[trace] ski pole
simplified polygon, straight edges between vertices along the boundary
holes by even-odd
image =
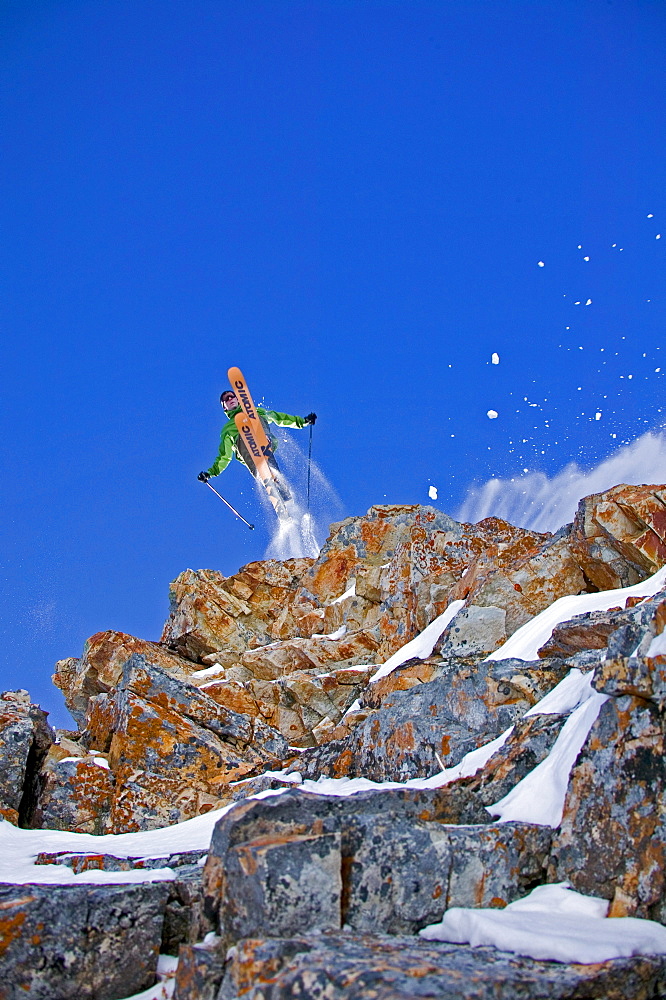
[[[206,480],[206,485],[221,499],[231,511],[252,530],[254,529],[254,525],[247,521],[225,498]]]
[[[312,443],[312,430],[313,426],[310,422],[309,429],[309,442],[308,461],[307,484],[307,511],[310,512],[310,477],[311,465]]]

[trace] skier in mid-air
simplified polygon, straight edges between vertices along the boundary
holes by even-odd
[[[235,420],[236,415],[242,412],[241,404],[232,388],[221,392],[220,401],[228,419],[221,432],[220,443],[217,457],[209,469],[199,473],[198,479],[205,483],[212,477],[216,476],[226,469],[233,456],[248,468],[251,474],[256,477],[257,470],[245,442],[240,435]],[[316,413],[310,413],[305,417],[297,416],[266,409],[258,406],[256,410],[271,445],[271,453],[277,448],[277,439],[271,433],[268,425],[272,423],[281,426],[301,429],[308,425],[313,425],[316,420]],[[280,496],[286,501],[292,498],[288,489],[281,477],[279,468],[272,453],[267,458],[269,467],[276,473],[275,480]]]

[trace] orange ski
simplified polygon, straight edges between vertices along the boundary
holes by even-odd
[[[239,434],[244,442],[255,466],[257,476],[261,482],[278,517],[282,519],[289,518],[284,503],[278,492],[274,475],[267,461],[272,454],[271,444],[267,436],[242,373],[239,368],[233,367],[227,371],[230,383],[240,401],[243,412],[236,415],[235,421]]]
[[[259,418],[253,400],[242,373],[238,367],[231,367],[228,371],[228,376],[231,386],[235,392],[243,410],[245,416],[251,423],[256,443],[264,455],[269,456],[272,452],[271,445]]]
[[[241,437],[244,442],[251,457],[260,480],[265,486],[268,479],[272,482],[273,478],[264,449],[260,446],[258,429],[260,428],[264,437],[266,437],[263,427],[259,419],[253,420],[242,413],[238,413],[235,418],[235,423]]]

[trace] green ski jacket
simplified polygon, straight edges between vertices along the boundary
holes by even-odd
[[[239,433],[234,420],[235,416],[243,410],[239,406],[227,412],[227,422],[222,429],[218,454],[214,462],[207,471],[210,476],[217,476],[226,468],[234,455],[242,464],[246,465],[237,447]],[[258,405],[257,412],[263,423],[272,423],[276,425],[301,429],[305,426],[305,419],[302,417],[265,409]],[[277,440],[269,434],[273,450],[277,448]]]

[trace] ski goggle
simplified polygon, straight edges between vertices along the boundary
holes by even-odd
[[[236,393],[228,392],[222,394],[221,399],[223,403],[228,401],[231,399],[235,399],[237,398],[235,394]]]

